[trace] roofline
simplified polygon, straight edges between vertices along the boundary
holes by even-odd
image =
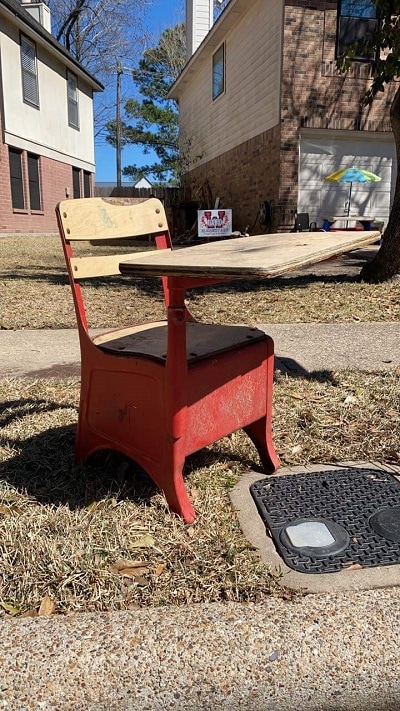
[[[182,84],[186,84],[195,70],[193,65],[199,61],[204,60],[209,56],[210,50],[214,52],[224,39],[226,30],[233,26],[240,15],[250,8],[248,0],[230,0],[199,46],[190,58],[168,92],[168,98],[175,99],[179,99],[179,93],[178,91]]]
[[[87,71],[65,47],[34,18],[20,4],[17,0],[0,0],[0,14],[5,14],[17,21],[17,25],[26,31],[42,44],[50,48],[54,54],[61,56],[66,64],[73,67],[78,74],[88,82],[95,91],[103,91],[104,87],[91,73]]]

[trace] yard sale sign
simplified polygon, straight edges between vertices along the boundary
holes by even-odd
[[[216,209],[214,210],[198,210],[198,237],[205,237],[230,236],[232,233],[232,209]]]

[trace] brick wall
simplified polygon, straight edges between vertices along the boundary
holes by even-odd
[[[243,230],[246,225],[252,227],[255,223],[261,201],[269,200],[276,204],[278,200],[280,127],[278,126],[242,144],[195,169],[183,177],[183,187],[187,198],[196,201],[203,207],[213,207],[216,197],[220,198],[221,206],[233,209],[233,230]],[[253,231],[261,231],[257,221]]]
[[[286,0],[285,7],[281,95],[281,122],[279,126],[244,143],[232,150],[192,170],[182,181],[188,198],[200,202],[205,207],[212,207],[216,196],[220,197],[222,207],[233,207],[234,229],[243,229],[245,225],[254,223],[261,200],[274,200],[274,229],[287,229],[293,227],[298,195],[299,146],[301,128],[355,131],[391,131],[389,116],[391,101],[397,86],[394,82],[367,107],[360,108],[360,99],[371,84],[369,63],[355,62],[348,74],[340,74],[336,68],[335,54],[337,11],[337,0]]]
[[[22,154],[22,161],[25,207],[25,210],[16,210],[12,208],[8,151],[8,146],[0,143],[0,233],[19,233],[23,234],[36,233],[44,234],[57,232],[57,226],[55,214],[55,207],[58,202],[66,198],[66,188],[70,189],[72,198],[72,166],[41,156],[39,163],[42,209],[41,211],[31,211],[29,204],[29,185],[27,169],[27,155],[25,150]],[[81,192],[83,196],[83,172],[81,178]]]
[[[282,226],[292,225],[297,204],[299,144],[300,128],[305,127],[310,128],[367,131],[390,131],[389,113],[391,101],[396,87],[394,84],[375,99],[371,106],[361,108],[359,100],[370,85],[370,68],[368,63],[355,62],[348,74],[339,74],[336,68],[335,55],[336,26],[337,18],[336,3],[329,0],[314,2],[307,0],[286,0],[285,9],[281,112],[282,141],[281,150],[281,179],[279,199]]]

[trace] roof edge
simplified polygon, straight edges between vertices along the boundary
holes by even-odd
[[[0,0],[0,13],[4,9],[7,15],[20,23],[31,31],[43,43],[48,45],[77,69],[80,74],[85,78],[95,91],[103,91],[104,87],[102,83],[95,78],[67,49],[32,16],[25,10],[17,0]]]

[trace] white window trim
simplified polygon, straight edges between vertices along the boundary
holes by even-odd
[[[67,105],[68,121],[68,125],[77,130],[80,130],[79,115],[79,109],[78,80],[77,76],[73,73],[67,70]],[[74,106],[76,111],[76,124],[72,115],[71,106]],[[73,93],[70,88],[70,80],[74,80],[75,85]]]
[[[20,39],[21,73],[23,101],[34,107],[39,108],[39,89],[38,70],[36,44],[23,34],[21,34]],[[29,49],[33,52],[29,58],[26,52],[24,54],[24,47]],[[33,68],[28,67],[29,60],[33,60],[32,64]],[[32,88],[35,95],[31,94]]]

